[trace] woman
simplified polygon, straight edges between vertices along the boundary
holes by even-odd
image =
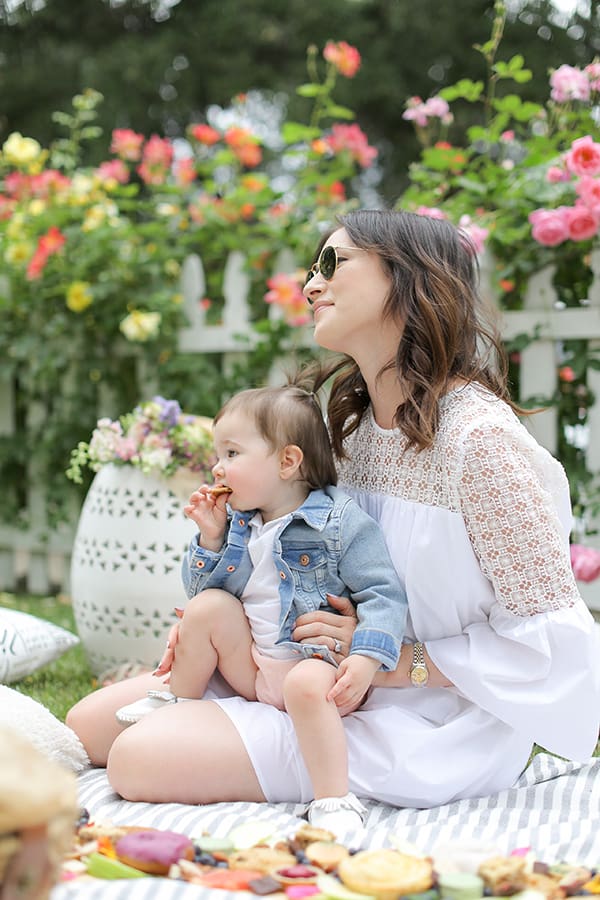
[[[496,333],[484,326],[475,284],[475,256],[466,238],[449,223],[402,212],[360,211],[349,214],[327,239],[303,289],[313,308],[317,344],[343,355],[327,408],[334,448],[340,460],[339,483],[383,526],[392,559],[406,587],[409,609],[407,636],[396,671],[376,676],[376,685],[361,708],[345,719],[351,792],[400,806],[429,807],[460,798],[487,794],[510,786],[525,767],[534,741],[560,755],[580,759],[591,755],[597,739],[600,702],[600,659],[593,619],[579,596],[569,563],[568,540],[570,517],[568,485],[561,466],[533,440],[510,407]],[[97,764],[106,763],[113,788],[129,799],[199,803],[227,800],[309,801],[313,798],[289,718],[281,711],[236,697],[171,705],[119,734],[113,711],[147,691],[147,678],[123,683],[89,696],[72,710],[68,720]],[[293,639],[316,639],[347,651],[354,624],[345,606],[346,617],[301,617]]]

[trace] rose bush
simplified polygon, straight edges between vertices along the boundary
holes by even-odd
[[[353,180],[377,156],[350,110],[335,103],[333,95],[337,77],[354,78],[361,64],[359,51],[342,41],[329,41],[321,57],[315,46],[308,53],[309,80],[297,89],[307,104],[307,122],[281,121],[271,135],[260,135],[249,117],[252,98],[240,94],[222,119],[192,122],[179,140],[117,128],[111,135],[109,159],[92,168],[81,163],[87,145],[102,138],[95,122],[100,95],[88,90],[74,98],[72,111],[54,114],[65,135],[47,148],[15,132],[2,145],[0,208],[0,378],[15,399],[10,426],[0,437],[0,471],[5,491],[2,514],[9,522],[26,521],[28,481],[43,485],[51,523],[64,515],[68,498],[64,469],[73,445],[87,439],[100,415],[114,418],[157,390],[197,413],[212,414],[230,390],[263,379],[291,333],[307,313],[300,300],[298,277],[274,272],[276,255],[287,246],[302,260],[312,251],[321,223],[352,204]],[[200,299],[209,323],[219,322],[223,307],[223,269],[229,250],[242,249],[247,259],[252,315],[261,341],[226,380],[215,357],[187,357],[177,352],[177,333],[185,323],[180,285],[182,261],[193,251],[201,256],[206,274],[206,295]],[[267,316],[272,303],[283,310],[278,320]]]
[[[554,282],[560,307],[585,306],[592,277],[590,254],[597,241],[600,225],[600,144],[596,141],[600,94],[600,62],[593,60],[582,68],[563,65],[549,73],[548,99],[544,106],[521,98],[518,88],[532,78],[521,55],[505,61],[498,58],[506,15],[505,2],[497,0],[491,38],[478,48],[486,67],[486,77],[478,81],[462,79],[427,100],[414,96],[407,101],[404,117],[413,123],[422,148],[420,158],[409,168],[410,183],[397,205],[428,215],[446,216],[469,232],[479,253],[486,252],[493,263],[493,291],[504,309],[521,309],[529,276],[549,265],[554,266]],[[588,469],[585,456],[585,428],[589,406],[595,401],[586,383],[589,370],[600,368],[600,355],[586,340],[568,340],[559,345],[559,369],[556,389],[549,385],[548,396],[531,398],[531,405],[556,405],[560,421],[558,454],[569,476],[575,513],[585,529],[586,516],[600,512],[600,492],[597,474]],[[514,393],[519,396],[519,353],[536,335],[520,335],[509,348]],[[459,141],[453,141],[453,124],[468,117],[472,123]]]

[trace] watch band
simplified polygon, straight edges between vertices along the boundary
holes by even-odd
[[[412,665],[410,671],[410,678],[412,686],[417,687],[424,687],[428,683],[429,673],[426,663],[424,651],[424,647],[422,642],[416,642],[413,646],[413,654]]]

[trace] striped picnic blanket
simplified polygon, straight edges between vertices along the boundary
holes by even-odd
[[[432,809],[400,809],[368,801],[367,835],[362,847],[370,849],[402,845],[412,846],[421,853],[435,856],[436,848],[457,848],[487,846],[493,852],[505,854],[516,848],[531,847],[539,859],[549,862],[564,861],[597,867],[600,862],[600,758],[593,758],[584,763],[568,762],[540,752],[512,788],[482,798],[458,800]],[[203,806],[138,803],[123,800],[111,790],[104,769],[89,769],[79,776],[81,802],[95,821],[107,820],[124,825],[142,825],[177,831],[192,836],[206,832],[223,837],[235,826],[252,819],[268,822],[276,833],[292,835],[302,823],[303,806],[294,804],[220,803]],[[216,891],[172,880],[148,877],[140,880],[67,882],[54,887],[50,900],[174,900],[239,900],[240,895],[220,890]]]

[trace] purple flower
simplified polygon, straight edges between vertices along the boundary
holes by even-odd
[[[169,427],[174,427],[177,423],[181,412],[181,408],[178,402],[173,400],[167,400],[160,396],[155,396],[152,401],[160,407],[159,420],[164,423]]]

